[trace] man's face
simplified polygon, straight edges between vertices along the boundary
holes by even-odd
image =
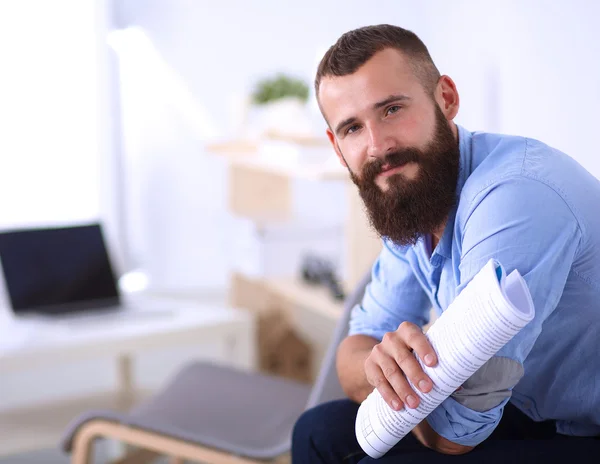
[[[407,59],[398,50],[386,49],[376,54],[352,75],[324,78],[320,83],[319,98],[324,115],[329,125],[328,135],[343,165],[347,166],[365,204],[372,224],[379,234],[403,245],[415,243],[420,236],[436,231],[444,222],[454,203],[458,170],[458,144],[448,117],[419,81]],[[436,97],[444,104],[445,93],[436,88]],[[452,83],[450,91],[455,91]],[[448,115],[453,117],[455,110]]]

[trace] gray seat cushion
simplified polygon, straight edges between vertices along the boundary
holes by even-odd
[[[63,441],[63,447],[67,452],[71,449],[73,435],[82,424],[93,419],[104,419],[216,448],[238,454],[256,458],[272,458],[289,449],[292,428],[297,418],[305,410],[311,386],[281,378],[235,370],[206,363],[194,363],[182,369],[166,387],[147,402],[127,413],[118,413],[107,411],[91,411],[80,417],[69,426]]]

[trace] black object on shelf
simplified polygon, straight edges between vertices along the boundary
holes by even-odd
[[[312,255],[307,255],[303,261],[301,272],[303,280],[308,283],[316,285],[323,285],[328,288],[333,298],[341,301],[345,299],[345,294],[340,283],[338,278],[335,273],[333,264],[329,260]]]

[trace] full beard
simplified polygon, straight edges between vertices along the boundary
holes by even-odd
[[[391,153],[384,158],[379,158],[365,165],[359,178],[351,171],[351,178],[358,188],[366,209],[370,224],[380,236],[402,246],[416,244],[419,238],[438,230],[445,222],[456,201],[456,192],[459,167],[459,147],[448,122],[436,104],[436,125],[434,137],[425,149],[409,148]],[[416,179],[408,179],[400,172],[387,178],[387,190],[383,191],[375,182],[376,178],[382,171],[383,165],[392,168],[410,162],[418,164]]]

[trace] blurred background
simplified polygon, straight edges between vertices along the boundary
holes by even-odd
[[[345,222],[349,206],[344,181],[317,182],[301,178],[292,180],[293,215],[273,226],[232,212],[230,159],[222,154],[227,143],[237,143],[235,151],[258,142],[268,129],[279,129],[279,149],[295,151],[286,139],[323,140],[325,127],[313,97],[312,82],[320,56],[344,32],[364,25],[390,23],[410,29],[422,38],[441,72],[454,78],[462,100],[457,122],[468,129],[516,134],[537,138],[569,154],[599,178],[600,160],[597,140],[600,100],[600,32],[597,27],[600,3],[590,0],[551,2],[544,0],[428,0],[424,1],[382,0],[376,2],[307,0],[303,2],[220,0],[0,0],[0,229],[101,221],[118,276],[129,276],[130,288],[201,301],[226,301],[234,273],[256,276],[295,274],[306,250],[326,256],[342,280],[346,279]],[[0,412],[101,389],[116,382],[110,359],[0,374]],[[271,120],[253,99],[261,82],[284,75],[306,85],[306,97],[271,114]],[[159,385],[189,353],[176,351],[140,361],[136,366],[142,384]],[[315,143],[330,158],[321,165],[335,170],[334,153]],[[274,143],[260,145],[265,151],[278,149]]]

